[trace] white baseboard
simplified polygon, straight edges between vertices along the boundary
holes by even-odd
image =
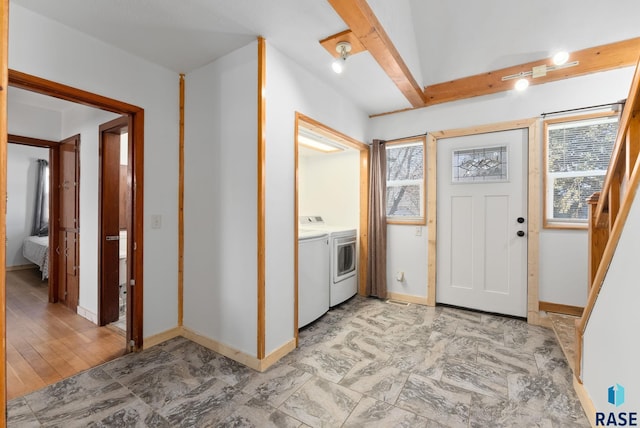
[[[87,309],[80,306],[77,306],[77,314],[97,325],[98,321],[97,314],[94,313]]]

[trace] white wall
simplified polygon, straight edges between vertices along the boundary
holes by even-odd
[[[374,118],[370,122],[369,137],[389,140],[429,132],[538,117],[541,113],[613,102],[627,97],[633,73],[632,67],[531,87],[522,93],[513,91],[455,102]],[[587,268],[586,247],[586,231],[559,231],[544,229],[540,235],[540,299],[555,303],[582,306],[586,301],[586,272]],[[393,226],[388,229],[390,262],[387,267],[391,276],[400,266],[393,262],[394,253],[402,253],[407,247],[426,255],[424,259],[419,259],[414,263],[407,262],[403,268],[405,275],[415,278],[422,276],[426,268],[427,240],[426,227],[421,238],[416,239],[413,226]],[[541,132],[537,137],[541,145]],[[416,295],[426,295],[426,291]]]
[[[308,116],[359,141],[363,141],[368,124],[367,116],[350,101],[302,68],[267,42],[267,74],[266,180],[266,355],[293,339],[294,283],[294,267],[293,263],[294,247],[294,203],[294,124],[296,111]]]
[[[80,105],[76,106],[62,113],[62,134],[65,138],[80,134],[80,192],[79,223],[80,227],[79,258],[79,308],[78,313],[95,322],[97,321],[98,305],[98,296],[99,210],[99,126],[118,117],[116,114]]]
[[[25,9],[12,2],[10,13],[9,60],[10,68],[136,105],[145,109],[144,235],[144,337],[171,329],[177,325],[177,240],[178,134],[178,76],[173,72],[148,62]],[[153,214],[163,215],[162,228],[152,230],[147,219]]]
[[[637,339],[637,329],[640,324],[640,312],[637,305],[640,300],[640,289],[638,281],[640,277],[640,264],[637,259],[640,252],[640,197],[637,193],[615,253],[584,335],[583,362],[583,383],[597,411],[604,412],[638,412],[640,408],[640,370],[638,370],[638,357],[640,353],[640,343]],[[617,408],[607,403],[607,389],[617,383],[625,387],[625,403]]]
[[[427,298],[427,261],[426,234],[427,230],[425,226],[388,225],[387,230],[387,288],[388,292]],[[403,272],[403,279],[398,282],[397,277],[399,272]]]
[[[349,150],[344,152],[312,155],[314,156],[299,156],[299,195],[299,215],[322,215],[326,224],[354,228],[358,228],[359,224],[360,181],[360,152],[355,150]]]
[[[186,75],[185,180],[185,261],[184,284],[184,325],[193,331],[252,356],[257,356],[257,87],[257,41]]]
[[[7,168],[7,197],[6,230],[7,236],[6,263],[7,267],[31,264],[31,262],[23,257],[22,252],[24,238],[31,235],[31,231],[35,204],[35,193],[38,170],[37,159],[49,160],[49,149],[16,144],[9,144],[7,151],[8,155]]]
[[[9,98],[8,112],[8,133],[21,136],[56,141],[61,140],[61,125],[62,113],[15,102],[13,102]]]

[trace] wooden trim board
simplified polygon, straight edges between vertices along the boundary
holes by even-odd
[[[550,302],[540,301],[539,304],[539,310],[541,311],[550,312],[569,315],[580,317],[582,316],[584,309],[583,307],[554,303]]]
[[[183,336],[183,329],[180,325],[169,330],[144,338],[144,348],[145,350],[176,337]]]
[[[178,199],[178,326],[183,326],[184,308],[184,198],[185,180],[184,176],[185,172],[185,74],[180,74],[179,77],[179,176]]]
[[[406,303],[411,303],[415,304],[431,306],[428,302],[428,297],[408,295],[406,294],[390,292],[387,292],[387,297],[388,299]]]
[[[584,385],[580,383],[575,376],[573,379],[573,386],[576,393],[579,399],[584,412],[591,426],[594,427],[596,426],[595,422],[596,413],[596,409]]]
[[[264,358],[266,343],[266,307],[265,297],[266,277],[265,268],[266,262],[265,245],[265,222],[266,204],[265,200],[266,190],[266,75],[266,43],[264,38],[258,36],[258,65],[257,76],[258,80],[257,101],[257,174],[258,178],[257,189],[257,260],[258,264],[257,269],[258,274],[257,293],[257,356],[259,360]]]
[[[0,0],[0,177],[4,177],[0,181],[0,195],[7,195],[7,185],[6,181],[7,173],[7,99],[8,77],[8,36],[9,14],[9,0]],[[2,366],[0,373],[0,416],[0,426],[6,426],[6,403],[7,395],[6,382],[7,378],[6,373],[6,277],[5,273],[6,257],[6,246],[2,245],[0,252],[0,329],[1,336],[0,359]],[[6,214],[7,202],[5,197],[0,197],[0,242],[6,243]]]
[[[540,205],[540,169],[538,165],[540,154],[539,145],[537,139],[537,118],[528,119],[464,128],[429,133],[427,137],[427,174],[428,196],[427,216],[428,236],[428,250],[427,263],[428,267],[427,298],[428,304],[435,305],[436,301],[437,267],[437,165],[436,158],[438,141],[442,139],[527,128],[528,134],[528,249],[527,264],[528,268],[527,279],[527,318],[529,323],[540,324],[539,304],[538,299],[539,277],[539,241],[540,219],[539,209]]]
[[[425,96],[423,90],[417,82],[389,37],[366,0],[329,0],[330,4],[347,25],[360,42],[369,52],[396,85],[413,107],[420,107],[425,105]]]

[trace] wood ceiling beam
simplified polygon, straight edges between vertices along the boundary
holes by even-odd
[[[425,105],[425,99],[423,90],[414,78],[384,29],[370,7],[365,0],[327,0],[330,4],[373,57],[409,101],[413,107],[421,107]]]
[[[569,61],[578,61],[579,65],[548,72],[546,76],[534,78],[529,78],[530,85],[536,85],[608,70],[635,65],[640,54],[640,37],[572,52]],[[431,105],[512,90],[516,80],[502,81],[502,77],[532,70],[533,66],[552,65],[552,60],[548,58],[531,62],[432,85],[425,87],[426,105]]]

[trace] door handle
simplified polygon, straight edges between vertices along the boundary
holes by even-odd
[[[106,237],[106,241],[119,241],[119,235],[107,235]]]
[[[519,231],[517,231],[517,236],[521,237],[525,236],[525,232],[521,230]]]
[[[525,222],[525,219],[522,217],[518,217],[517,220],[517,222],[521,224]]]

